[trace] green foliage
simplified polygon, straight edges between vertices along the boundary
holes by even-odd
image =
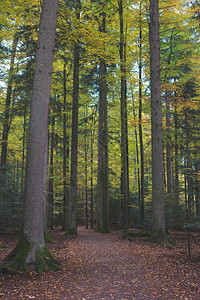
[[[20,184],[21,170],[17,165],[8,166],[0,167],[0,180],[2,184],[0,187],[0,232],[3,233],[7,232],[7,233],[16,231],[20,229],[22,219],[23,199],[23,195]]]
[[[83,0],[81,10],[81,17],[79,27],[75,13],[74,2],[60,1],[60,6],[56,40],[50,106],[49,123],[55,118],[54,134],[53,167],[53,224],[62,225],[63,213],[63,188],[65,180],[69,186],[69,171],[68,169],[67,178],[63,178],[63,116],[66,115],[67,144],[68,150],[67,165],[69,169],[70,158],[72,92],[73,94],[73,47],[77,39],[81,38],[80,88],[78,166],[78,224],[83,224],[85,220],[85,207],[84,146],[82,142],[84,131],[84,104],[88,106],[87,134],[88,160],[86,168],[93,181],[94,219],[97,181],[98,102],[99,78],[99,59],[104,58],[107,65],[107,81],[109,146],[109,179],[110,227],[120,228],[122,224],[121,193],[120,122],[120,84],[118,4],[115,0],[111,2],[107,1],[104,9],[107,15],[106,34],[99,34],[100,8],[98,1],[87,1]],[[197,5],[189,6],[187,1],[171,1],[160,1],[161,74],[162,78],[164,147],[169,139],[172,147],[173,164],[175,160],[174,146],[178,146],[179,191],[171,195],[165,195],[165,207],[167,228],[182,228],[186,222],[186,206],[188,207],[187,195],[192,194],[191,207],[192,220],[199,213],[196,200],[200,166],[199,159],[200,148],[199,137],[199,92],[200,88],[199,73],[199,18],[197,18]],[[4,172],[0,171],[0,179],[3,183],[0,188],[0,232],[11,231],[20,227],[22,212],[25,156],[27,145],[27,136],[30,95],[32,91],[32,85],[41,1],[16,1],[4,0],[2,4],[2,14],[0,18],[1,82],[5,88],[0,90],[0,121],[3,115],[6,98],[6,92],[8,75],[7,67],[11,52],[11,43],[16,33],[19,40],[13,71],[12,102],[10,114],[8,149],[8,169]],[[129,157],[129,176],[130,180],[129,219],[130,226],[150,230],[152,210],[151,203],[151,131],[149,68],[148,13],[147,1],[124,1],[124,22],[126,29],[125,35],[127,52],[126,59]],[[136,139],[140,150],[138,129],[139,125],[138,116],[138,77],[139,33],[140,25],[142,30],[142,78],[143,102],[142,122],[145,166],[145,222],[141,225],[140,216],[140,188],[138,183],[140,178],[140,162],[137,158]],[[165,93],[167,89],[170,93],[171,130],[168,134],[165,125]],[[89,216],[92,196],[90,182],[91,178],[88,178],[88,196]],[[184,184],[189,176],[193,184],[190,193]],[[93,170],[91,170],[91,139],[93,139]],[[63,82],[64,61],[66,70],[66,87]],[[66,105],[64,108],[64,88],[66,88]],[[72,233],[69,229],[66,235],[77,234],[76,229]],[[174,128],[174,122],[177,116],[178,128]],[[141,23],[139,17],[141,4]],[[180,199],[177,206],[177,195]],[[101,228],[95,228],[101,232]],[[0,129],[2,133],[2,123]]]

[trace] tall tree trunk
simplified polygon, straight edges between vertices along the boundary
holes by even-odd
[[[134,97],[132,95],[133,108],[133,112],[135,124],[135,131],[134,129],[135,134],[136,150],[136,154],[137,170],[137,179],[136,176],[136,168],[135,171],[135,181],[139,182],[138,183],[138,204],[140,212],[141,212],[141,194],[140,175],[139,160],[138,137],[136,122],[136,117],[134,101]]]
[[[141,17],[142,11],[142,5],[140,1],[140,19],[139,38],[139,83],[139,130],[140,150],[140,156],[141,176],[141,206],[140,210],[141,216],[141,222],[143,225],[145,216],[144,207],[144,155],[143,142],[142,123],[142,15]]]
[[[188,196],[187,195],[188,202],[187,200],[188,206],[188,222],[190,223],[192,215],[193,197],[193,191],[192,180],[192,176],[191,172],[192,172],[190,163],[191,157],[189,143],[191,136],[190,136],[188,120],[187,109],[185,112],[185,119],[186,141],[186,146],[185,144],[186,150],[186,164],[185,173],[187,174],[186,177],[186,183],[187,189],[186,189]]]
[[[127,174],[127,196],[128,214],[128,225],[130,222],[130,216],[129,199],[129,155],[128,138],[128,119],[127,102],[127,82],[126,77],[127,79],[126,64],[126,59],[127,61],[126,54],[126,45],[127,29],[127,25],[126,28],[124,40],[124,71],[125,89],[125,119],[126,137],[126,156]]]
[[[124,36],[123,15],[123,1],[121,0],[119,2],[119,7],[120,29],[120,48],[121,80],[121,95],[120,99],[121,105],[121,156],[122,170],[121,174],[122,178],[121,183],[122,181],[122,190],[123,214],[123,234],[127,236],[128,230],[128,178],[127,173],[128,175],[127,154],[127,145],[126,124],[126,82],[125,73],[124,52]]]
[[[54,190],[53,179],[54,173],[53,169],[54,159],[54,134],[55,118],[56,117],[52,116],[51,135],[50,154],[49,169],[49,173],[48,192],[48,228],[53,229],[53,208]]]
[[[74,47],[74,63],[73,86],[73,95],[72,118],[72,128],[71,151],[71,167],[70,180],[69,203],[69,227],[66,232],[66,234],[77,234],[76,228],[77,228],[76,204],[77,200],[77,174],[78,152],[78,119],[79,97],[79,68],[80,46],[78,41]],[[76,13],[77,19],[80,19],[80,0],[76,0]]]
[[[108,220],[109,216],[108,188],[108,139],[107,116],[107,92],[106,69],[106,63],[103,57],[100,61],[99,72],[99,113],[98,136],[98,165],[97,200],[97,211],[96,220],[97,218],[96,227],[96,231],[108,232],[109,230]],[[105,33],[106,23],[106,15],[103,11],[100,15],[100,23],[99,27],[100,33]],[[99,1],[100,5],[102,6],[102,10],[104,10],[105,1]]]
[[[64,61],[63,80],[63,88],[64,92],[63,96],[64,100],[64,104],[63,111],[64,109],[63,122],[63,175],[64,179],[63,186],[63,196],[64,200],[63,207],[63,230],[65,231],[69,226],[69,189],[68,185],[69,171],[69,138],[67,132],[67,106],[66,99],[67,95],[66,86],[67,77],[66,70],[66,58]]]
[[[178,136],[178,119],[177,108],[177,104],[175,103],[174,121],[175,127],[175,138],[174,136],[175,142],[175,172],[174,189],[175,193],[176,203],[179,204],[179,166],[178,161],[179,153]]]
[[[27,270],[30,266],[38,271],[43,271],[58,268],[58,264],[55,259],[51,256],[46,246],[44,238],[43,207],[44,160],[46,145],[46,137],[48,122],[48,114],[50,93],[52,73],[52,68],[54,48],[58,8],[59,0],[44,0],[40,21],[38,44],[36,56],[36,63],[31,103],[29,127],[29,133],[26,168],[25,189],[24,211],[23,218],[23,224],[17,245],[13,251],[8,256],[5,260],[8,264],[8,268],[18,270]]]
[[[151,90],[151,114],[152,136],[152,210],[152,228],[155,238],[165,238],[165,225],[164,202],[164,189],[163,166],[163,155],[162,132],[162,117],[161,94],[160,64],[160,50],[159,27],[159,17],[158,0],[150,0],[150,33],[149,31],[150,39],[150,68]]]
[[[166,159],[167,177],[167,193],[170,195],[172,195],[173,191],[173,177],[172,162],[172,158],[171,133],[171,123],[170,104],[170,95],[168,89],[166,92],[166,131],[167,135],[166,150]]]
[[[85,198],[86,208],[85,212],[86,220],[86,229],[88,229],[88,174],[87,169],[88,157],[87,136],[87,107],[86,105],[85,116],[85,127],[84,138],[85,146],[84,144],[85,148]]]
[[[196,153],[195,166],[195,199],[196,217],[199,218],[200,216],[200,188],[199,171],[199,167],[197,155]]]
[[[46,129],[46,134],[45,136],[46,142],[44,156],[44,164],[43,187],[43,211],[44,209],[43,216],[43,221],[44,227],[45,239],[45,241],[48,235],[48,223],[47,206],[47,182],[48,164],[48,150],[49,146],[48,131],[48,126]]]
[[[24,189],[24,167],[25,163],[24,165],[25,157],[25,151],[26,135],[26,110],[24,106],[24,114],[23,127],[23,131],[22,146],[22,166],[21,175],[22,173],[21,178],[21,196],[23,199]]]
[[[14,62],[15,58],[18,39],[17,35],[14,35],[12,47],[11,57],[9,74],[8,79],[8,84],[7,88],[6,101],[4,115],[3,126],[2,141],[1,160],[1,166],[2,166],[6,165],[7,161],[7,152],[8,140],[10,117],[10,110],[12,91],[13,74],[14,66]]]
[[[93,111],[92,118],[92,122],[91,139],[91,180],[90,178],[91,186],[91,229],[93,229],[94,225],[94,189],[93,180],[93,176],[94,168],[93,170],[94,154],[94,132],[95,120],[95,116]]]
[[[172,149],[171,130],[171,122],[170,103],[170,93],[168,89],[166,89],[166,132],[167,136],[166,141],[166,158],[167,178],[167,193],[170,195],[174,194],[173,193],[173,177],[172,158]],[[171,34],[170,39],[170,43],[168,61],[168,66],[170,66],[172,53],[173,53],[173,42],[172,44],[173,38],[173,28]],[[165,80],[169,81],[169,77],[168,79],[167,74],[168,69],[167,68],[165,76]]]

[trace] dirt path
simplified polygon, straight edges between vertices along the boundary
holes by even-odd
[[[162,246],[145,243],[138,239],[134,241],[121,240],[121,234],[115,232],[111,234],[103,234],[81,228],[79,228],[79,234],[77,238],[65,238],[61,232],[54,232],[52,234],[56,240],[56,244],[48,245],[52,253],[62,262],[63,270],[61,271],[42,274],[30,273],[15,275],[3,278],[1,284],[0,299],[36,299],[40,300],[45,299],[83,299],[91,299],[95,300],[102,299],[112,299],[117,300],[124,299],[159,299],[163,300],[182,299],[200,299],[200,261],[195,258],[191,261],[188,261],[186,253],[180,249],[178,245],[172,249]]]

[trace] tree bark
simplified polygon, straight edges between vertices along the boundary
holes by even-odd
[[[69,137],[67,131],[67,106],[66,99],[67,95],[66,86],[67,77],[66,70],[66,58],[64,61],[63,80],[63,88],[64,92],[63,96],[64,100],[64,106],[63,111],[64,109],[63,122],[63,175],[64,179],[63,186],[63,196],[64,200],[63,207],[64,205],[63,214],[63,230],[65,231],[69,226],[69,176]]]
[[[72,129],[71,152],[71,167],[70,180],[69,203],[69,227],[66,232],[66,234],[72,234],[77,235],[76,227],[77,229],[76,214],[77,191],[77,177],[78,149],[78,119],[79,97],[79,68],[80,46],[78,42],[74,45],[74,63],[73,86],[73,95],[72,118]],[[77,19],[80,19],[80,0],[76,0],[76,13]]]
[[[55,116],[52,116],[51,133],[50,153],[49,169],[49,173],[48,190],[48,228],[53,229],[53,211],[54,187],[53,181],[54,171],[53,167],[54,161],[54,132],[55,120]]]
[[[167,135],[166,150],[166,159],[167,177],[167,193],[170,195],[172,195],[173,191],[173,177],[172,162],[172,158],[171,133],[171,123],[170,104],[170,97],[168,89],[166,92],[166,131]]]
[[[195,165],[195,203],[196,213],[196,217],[199,218],[200,214],[200,188],[199,171],[199,166],[198,161],[197,154],[195,154],[195,162],[196,160]]]
[[[120,65],[121,73],[121,95],[120,99],[121,105],[121,158],[122,170],[121,174],[122,178],[121,183],[122,181],[122,189],[121,194],[122,192],[123,212],[123,234],[126,235],[128,234],[128,174],[127,155],[127,151],[126,118],[126,82],[125,73],[124,52],[124,36],[123,15],[123,1],[121,0],[119,2],[119,7],[120,29],[120,61],[121,67]]]
[[[56,29],[58,8],[59,0],[44,0],[40,21],[38,44],[36,56],[36,63],[32,94],[30,114],[27,157],[26,170],[23,224],[16,248],[11,252],[5,260],[9,264],[8,268],[14,271],[23,270],[28,270],[30,267],[38,271],[46,271],[52,269],[59,268],[57,261],[52,257],[47,248],[44,240],[43,203],[44,164],[44,160],[46,145],[46,137],[48,122],[48,114],[50,93],[52,73],[52,68]]]
[[[136,122],[136,115],[134,102],[134,98],[132,95],[133,108],[133,112],[135,124],[135,131],[134,129],[135,135],[136,151],[136,159],[134,159],[137,163],[137,179],[136,176],[136,167],[135,170],[135,181],[139,182],[138,183],[138,204],[140,212],[140,217],[141,215],[141,210],[142,212],[141,205],[141,187],[140,182],[141,184],[140,178],[140,174],[139,161],[139,157],[138,140],[138,136]],[[141,220],[142,222],[142,217]]]
[[[86,225],[86,229],[88,229],[88,173],[87,169],[88,170],[87,166],[88,162],[88,154],[87,137],[87,107],[86,105],[85,114],[85,122],[84,120],[85,124],[84,138],[85,156],[85,203],[86,207],[85,211]]]
[[[165,225],[164,202],[164,188],[163,165],[163,153],[162,130],[162,116],[161,93],[160,66],[160,50],[159,27],[159,17],[158,0],[150,0],[150,33],[149,31],[150,39],[150,69],[151,91],[151,114],[152,136],[152,228],[152,232],[155,236],[155,238],[165,238]]]
[[[141,218],[141,222],[143,225],[145,216],[144,205],[144,156],[143,141],[142,122],[142,15],[141,17],[142,11],[142,5],[140,1],[140,19],[139,38],[139,83],[139,130],[140,150],[140,157],[141,177],[141,206],[140,210]]]
[[[91,160],[90,158],[91,164],[91,176],[90,180],[91,184],[91,229],[93,229],[94,225],[94,185],[93,181],[94,165],[93,167],[94,161],[94,143],[95,125],[96,121],[95,119],[96,111],[94,110],[92,114],[92,121],[91,138]]]
[[[189,142],[191,138],[188,121],[188,113],[186,108],[185,113],[185,125],[186,141],[185,145],[186,151],[186,166],[185,170],[186,176],[186,184],[187,188],[186,189],[187,196],[188,202],[187,200],[188,208],[188,221],[190,224],[193,210],[193,191],[192,176],[192,172],[190,164],[191,158],[191,152]]]
[[[177,104],[175,103],[174,121],[175,127],[175,134],[174,138],[175,142],[175,174],[174,187],[176,202],[178,206],[179,203],[179,166],[178,161],[179,153],[178,136],[178,119],[177,108]]]
[[[96,231],[107,232],[109,231],[108,219],[109,217],[108,187],[108,139],[107,116],[107,94],[106,67],[106,63],[103,57],[100,61],[99,72],[99,113],[98,136],[98,167],[97,200],[97,216]],[[106,15],[103,11],[100,15],[100,23],[99,27],[100,33],[106,33]],[[102,11],[104,8],[105,2],[99,1],[100,5],[102,6]]]

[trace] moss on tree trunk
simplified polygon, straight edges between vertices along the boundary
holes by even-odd
[[[166,231],[158,229],[156,230],[157,229],[152,229],[151,233],[150,234],[148,239],[147,240],[152,242],[155,243],[160,243],[158,244],[165,242],[163,241],[167,240],[167,238]]]
[[[62,269],[61,264],[52,256],[47,247],[45,243],[41,245],[38,245],[36,249],[35,246],[30,244],[30,243],[23,234],[21,234],[17,244],[13,251],[4,259],[2,264],[0,267],[0,273],[5,274],[15,274],[21,271],[27,271],[34,270],[38,272],[44,272]],[[34,251],[35,253],[35,260],[29,258],[33,255],[29,255]]]
[[[76,228],[67,228],[65,232],[65,235],[68,236],[77,236],[78,234]]]

